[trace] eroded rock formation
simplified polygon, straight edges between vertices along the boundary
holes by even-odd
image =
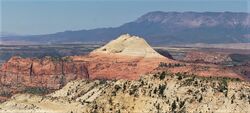
[[[160,71],[168,71],[174,73],[185,73],[208,77],[213,76],[227,77],[244,79],[241,75],[231,70],[217,65],[211,64],[204,64],[186,63],[175,61],[171,59],[165,57],[158,53],[147,44],[145,40],[139,37],[126,34],[121,36],[102,47],[95,50],[88,55],[82,56],[70,56],[61,58],[57,58],[47,57],[41,59],[33,58],[26,58],[14,57],[2,65],[0,72],[0,85],[4,88],[0,87],[0,101],[1,99],[1,95],[6,95],[6,91],[11,91],[7,93],[7,94],[11,94],[22,91],[27,87],[42,87],[50,89],[58,89],[65,85],[68,81],[87,78],[88,79],[99,79],[104,80],[108,79],[115,80],[121,79],[132,80],[137,80],[143,75],[150,73],[156,73]]]
[[[58,89],[63,85],[72,80],[79,79],[88,78],[88,71],[85,63],[83,62],[76,62],[70,61],[65,58],[66,59],[57,59],[49,57],[46,57],[42,59],[32,58],[31,58],[12,57],[11,59],[4,64],[3,65],[1,69],[1,74],[0,79],[2,84],[7,85],[22,85],[32,87],[46,87],[52,89]]]
[[[149,44],[142,38],[135,36],[131,36],[128,34],[124,34],[126,35],[122,35],[115,40],[113,40],[104,46],[98,49],[94,50],[91,54],[105,53],[111,55],[118,55],[134,57],[152,58],[165,58],[165,57],[156,52],[153,48],[151,48]]]
[[[225,78],[208,78],[184,75],[185,74],[176,74],[163,72],[158,74],[152,74],[143,76],[138,80],[119,80],[115,81],[91,80],[77,80],[69,83],[61,89],[45,96],[41,96],[26,94],[19,94],[14,96],[7,102],[0,104],[0,112],[14,112],[51,113],[86,113],[99,112],[103,113],[116,112],[143,112],[149,113],[164,112],[178,112],[182,113],[197,112],[206,112],[210,113],[215,112],[222,112],[233,113],[237,112],[246,113],[250,112],[250,97],[249,99],[250,86],[250,82],[239,81],[235,79]]]
[[[0,72],[0,81],[1,85],[5,86],[12,89],[12,93],[15,92],[22,91],[23,88],[28,87],[44,87],[50,89],[58,89],[68,82],[72,80],[87,78],[88,79],[138,79],[142,75],[150,72],[157,68],[160,62],[175,62],[172,60],[170,60],[159,54],[150,47],[144,39],[135,36],[131,36],[127,34],[128,35],[123,35],[112,41],[106,45],[92,52],[88,55],[82,56],[70,56],[61,58],[57,58],[47,57],[41,59],[33,58],[29,58],[13,57],[2,65]]]

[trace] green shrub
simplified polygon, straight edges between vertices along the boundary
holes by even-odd
[[[171,106],[172,107],[172,111],[174,111],[177,107],[176,102],[174,101]]]
[[[136,95],[138,88],[138,86],[131,85],[133,86],[130,87],[129,94],[129,95],[133,95],[137,96],[137,93]]]
[[[176,75],[178,80],[182,80],[183,76],[182,74],[178,72],[179,73],[174,74]]]
[[[235,96],[234,94],[231,98],[231,104],[235,103],[234,102]]]
[[[186,79],[183,84],[186,85],[192,85],[195,79],[194,75],[193,77]]]
[[[73,59],[67,56],[68,57],[62,57],[61,60],[67,62],[73,61]]]
[[[38,94],[46,94],[50,91],[46,88],[44,87],[29,87],[24,90],[25,93]]]
[[[119,85],[115,85],[115,91],[118,91],[121,87]]]
[[[168,67],[169,68],[176,67],[187,66],[185,64],[175,63],[176,64],[169,63],[159,62],[161,63],[157,66],[160,67]]]
[[[185,102],[185,99],[184,101],[180,101],[179,108],[182,108],[184,106]]]
[[[217,86],[218,91],[224,93],[227,98],[228,87],[227,80],[227,78],[222,78],[222,80],[220,82],[218,88]]]
[[[198,101],[199,102],[201,102],[203,99],[202,95],[201,95]]]
[[[164,85],[159,85],[159,95],[163,96],[164,95],[164,91],[166,88],[166,86]]]
[[[166,73],[164,72],[163,71],[160,75],[159,79],[160,77],[160,81],[161,80],[165,79]]]
[[[153,92],[155,94],[156,94],[158,90],[157,89],[156,87]]]

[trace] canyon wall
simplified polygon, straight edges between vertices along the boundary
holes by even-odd
[[[12,57],[11,59],[2,65],[1,70],[1,74],[0,78],[1,84],[6,85],[16,86],[21,85],[32,87],[45,87],[51,89],[58,89],[69,81],[79,79],[88,78],[88,71],[86,67],[86,63],[82,62],[73,62],[67,59],[68,58],[57,59],[50,57],[46,57],[42,59],[32,58],[31,58]]]

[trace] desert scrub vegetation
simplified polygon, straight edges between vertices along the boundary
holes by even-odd
[[[162,97],[164,97],[164,92],[166,88],[166,85],[159,85],[159,95]]]
[[[177,67],[186,66],[186,64],[176,63],[169,63],[159,62],[161,63],[157,66],[163,68],[163,67],[174,68],[172,67]]]
[[[162,80],[165,79],[166,73],[164,72],[162,72],[159,77],[161,81]]]
[[[62,57],[61,60],[67,62],[73,61],[73,59],[71,57],[67,56],[66,57]]]
[[[26,93],[35,94],[41,95],[49,93],[49,89],[48,89],[44,87],[29,87],[25,88],[26,89],[22,92]]]
[[[189,86],[193,84],[195,80],[195,76],[191,77],[190,77],[184,80],[182,84],[182,85]]]
[[[11,97],[12,96],[11,92],[5,91],[1,91],[0,94],[0,96],[7,97]]]
[[[116,96],[116,93],[122,88],[118,85],[116,85],[115,84],[114,89],[111,94],[111,96]]]
[[[138,93],[138,88],[140,88],[136,85],[131,85],[129,91],[129,95],[135,95],[133,96],[138,97],[139,96]]]
[[[55,56],[45,56],[44,59],[47,59],[45,58],[50,59],[55,62],[63,61],[64,62],[69,62],[73,61],[71,57],[65,56],[67,57]]]
[[[191,85],[196,86],[203,85],[200,83],[204,83],[208,84],[213,83],[219,84],[219,86],[217,88],[218,91],[227,93],[227,86],[228,82],[238,82],[242,81],[238,78],[221,77],[211,77],[213,76],[208,77],[204,77],[198,76],[194,74],[190,74],[183,72],[184,73],[177,72],[179,73],[172,73],[168,71],[161,71],[163,72],[159,72],[153,75],[154,78],[157,79],[161,80],[161,81],[165,80],[166,77],[169,77],[174,78],[180,81],[182,81],[181,86],[186,85],[184,86],[189,86]],[[216,86],[213,88],[216,88],[217,84]]]
[[[176,111],[174,110],[178,107],[177,106],[175,99],[171,105],[171,110],[174,111]]]
[[[185,86],[189,86],[200,87],[200,91],[202,92],[206,92],[206,86],[210,86],[216,91],[224,94],[225,97],[229,96],[228,95],[228,83],[231,82],[237,82],[242,81],[238,78],[234,78],[222,77],[201,77],[193,74],[181,73],[176,73],[174,74],[167,71],[162,71],[164,72],[158,72],[158,73],[153,75],[154,77],[155,78],[161,81],[167,80],[166,79],[166,77],[169,77],[174,78],[179,81],[180,81],[180,85],[179,87]],[[159,89],[164,89],[164,87],[160,86],[158,90],[155,89],[153,90],[154,94],[159,93],[160,97],[162,95],[158,92],[164,93],[162,92],[164,91]],[[203,98],[199,98],[199,103],[202,99]]]
[[[173,77],[173,73],[171,73],[167,71],[162,71],[164,72],[158,72],[158,73],[153,75],[154,78],[157,79],[163,80],[168,76],[169,76]]]
[[[218,91],[224,93],[224,94],[227,98],[228,88],[228,79],[226,78],[222,78],[222,79],[219,83],[218,87],[217,88]]]

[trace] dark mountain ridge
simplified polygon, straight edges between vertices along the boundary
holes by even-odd
[[[94,29],[90,30],[68,31],[42,35],[23,36],[1,37],[2,41],[26,41],[39,43],[43,44],[54,43],[71,43],[78,42],[76,43],[97,42],[106,42],[113,39],[121,34],[128,33],[133,35],[137,35],[143,37],[151,44],[157,45],[172,44],[181,44],[204,43],[246,43],[250,42],[250,18],[249,13],[235,12],[166,12],[157,11],[153,12],[150,12],[140,17],[136,20],[122,25],[118,27],[102,28]]]

